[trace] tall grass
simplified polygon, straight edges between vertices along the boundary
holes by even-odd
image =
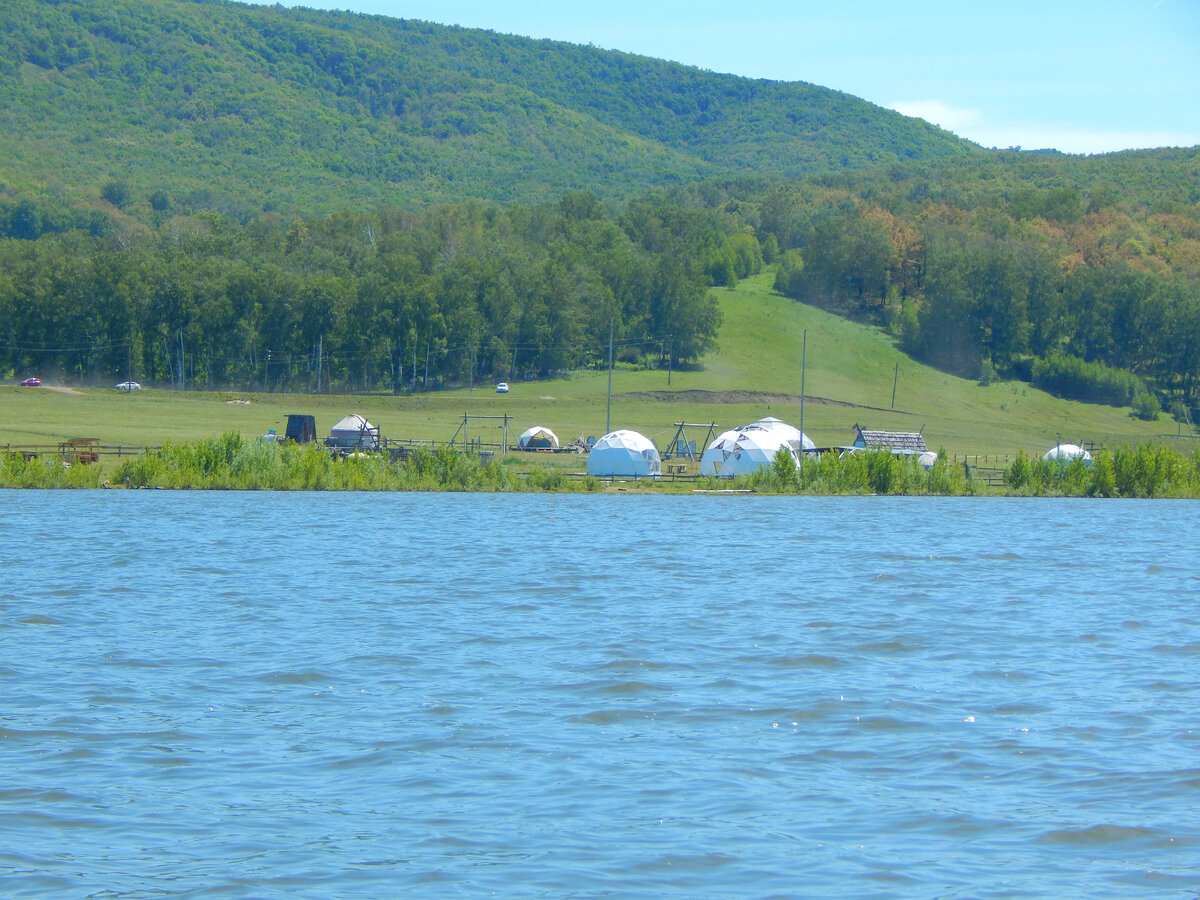
[[[796,465],[790,454],[780,451],[772,465],[724,484],[733,488],[739,487],[765,493],[797,493],[835,495],[868,494],[943,495],[974,494],[978,486],[967,478],[961,468],[941,457],[927,470],[915,456],[899,456],[882,449],[843,455],[829,451],[818,456],[806,455],[801,466]]]
[[[1078,496],[1144,498],[1200,498],[1200,451],[1185,454],[1167,445],[1145,443],[1136,447],[1097,451],[1091,463],[1076,459],[1064,464],[1056,460],[1031,459],[1021,452],[1006,471],[1005,482],[1012,493],[1031,496]]]
[[[104,477],[98,468],[82,465],[69,465],[55,458],[27,458],[19,453],[0,452],[0,488],[98,488],[104,486]]]
[[[492,459],[450,449],[416,449],[404,460],[392,462],[386,454],[371,453],[338,458],[322,447],[247,441],[234,432],[190,444],[171,444],[124,461],[107,477],[95,466],[67,466],[57,460],[27,459],[19,454],[0,454],[0,488],[88,488],[111,487],[212,490],[557,492],[602,490],[603,481],[590,477],[571,477],[562,467],[531,465],[529,472],[518,473]],[[735,479],[708,478],[693,482],[641,480],[639,489],[669,491],[734,489],[765,493],[843,495],[968,495],[980,493],[1026,496],[1200,498],[1200,451],[1187,455],[1167,445],[1148,443],[1135,447],[1098,451],[1091,463],[1047,461],[1020,453],[1006,471],[1004,487],[987,486],[941,455],[928,470],[913,456],[896,456],[882,449],[839,456],[833,452],[805,457],[801,468],[788,453],[779,453],[771,465]]]
[[[368,453],[337,457],[319,445],[275,444],[244,440],[236,432],[191,444],[168,444],[159,452],[147,452],[118,466],[112,477],[113,484],[134,488],[337,491],[528,491],[597,490],[595,478],[575,482],[557,468],[538,469],[523,475],[515,474],[493,460],[483,461],[478,455],[445,448],[433,450],[418,447],[403,460],[393,462],[386,454]]]

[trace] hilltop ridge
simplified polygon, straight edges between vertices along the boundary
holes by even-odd
[[[826,87],[736,77],[625,53],[404,19],[206,0],[8,0],[0,11],[0,180],[25,188],[49,186],[63,195],[99,197],[106,182],[118,182],[125,190],[104,200],[129,211],[217,208],[244,220],[266,209],[301,215],[385,202],[426,203],[482,197],[503,202],[539,202],[581,188],[609,198],[626,198],[650,187],[748,175],[793,177],[914,159],[934,159],[983,151],[947,132]]]

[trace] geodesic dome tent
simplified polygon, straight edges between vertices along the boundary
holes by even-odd
[[[639,433],[626,430],[617,430],[601,437],[591,449],[587,462],[587,474],[595,476],[658,476],[661,472],[661,458],[653,442]]]
[[[779,450],[784,448],[799,466],[797,450],[782,432],[757,428],[747,428],[728,431],[720,435],[705,449],[700,461],[699,474],[726,477],[748,474],[763,466],[772,464]]]
[[[554,449],[559,448],[559,442],[557,437],[550,429],[539,426],[533,426],[522,433],[519,437],[517,443],[519,449],[527,451]]]
[[[1087,463],[1091,461],[1090,453],[1078,445],[1066,443],[1057,445],[1046,452],[1041,459],[1068,463],[1076,459],[1080,459]]]
[[[781,436],[785,440],[792,444],[794,450],[800,451],[816,449],[814,442],[805,435],[797,428],[774,417],[765,417],[740,430],[762,429]]]

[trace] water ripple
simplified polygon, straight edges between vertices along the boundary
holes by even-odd
[[[1200,785],[1194,547],[1200,504],[947,499],[441,495],[252,495],[160,492],[0,492],[4,529],[0,738],[6,777],[0,795],[6,896],[544,896],[1113,897],[1194,891],[1200,835],[1191,806]],[[696,506],[738,520],[719,548],[679,536]],[[356,523],[353,531],[284,526],[336,517]],[[119,518],[131,541],[117,550],[99,538]],[[74,552],[45,563],[44,546],[71,541]],[[552,515],[561,528],[514,527]]]

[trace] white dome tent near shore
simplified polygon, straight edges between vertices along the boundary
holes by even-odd
[[[762,429],[745,428],[723,432],[705,450],[700,459],[699,474],[705,476],[732,477],[751,473],[764,466],[772,465],[779,450],[784,449],[791,455],[795,463],[799,466],[799,458],[795,447],[779,433]]]
[[[519,437],[517,443],[518,449],[525,451],[552,450],[559,448],[559,441],[554,432],[547,428],[540,426],[533,426],[522,433]]]
[[[756,421],[742,430],[761,429],[780,436],[791,445],[796,452],[815,450],[816,444],[798,429],[791,425],[773,417],[766,417]]]
[[[700,459],[699,475],[726,477],[749,474],[764,466],[772,464],[779,450],[784,448],[791,454],[795,463],[800,465],[800,454],[807,450],[815,450],[815,444],[796,428],[773,417],[768,417],[743,427],[724,432],[716,437],[705,450]]]
[[[661,458],[653,442],[639,433],[626,430],[617,430],[604,435],[597,440],[589,453],[587,461],[587,474],[594,476],[606,477],[613,476],[631,476],[654,477],[661,475]]]
[[[1086,463],[1091,462],[1092,458],[1088,451],[1078,445],[1070,443],[1060,443],[1048,450],[1041,458],[1047,461],[1057,461],[1063,463],[1068,463],[1078,459]]]

